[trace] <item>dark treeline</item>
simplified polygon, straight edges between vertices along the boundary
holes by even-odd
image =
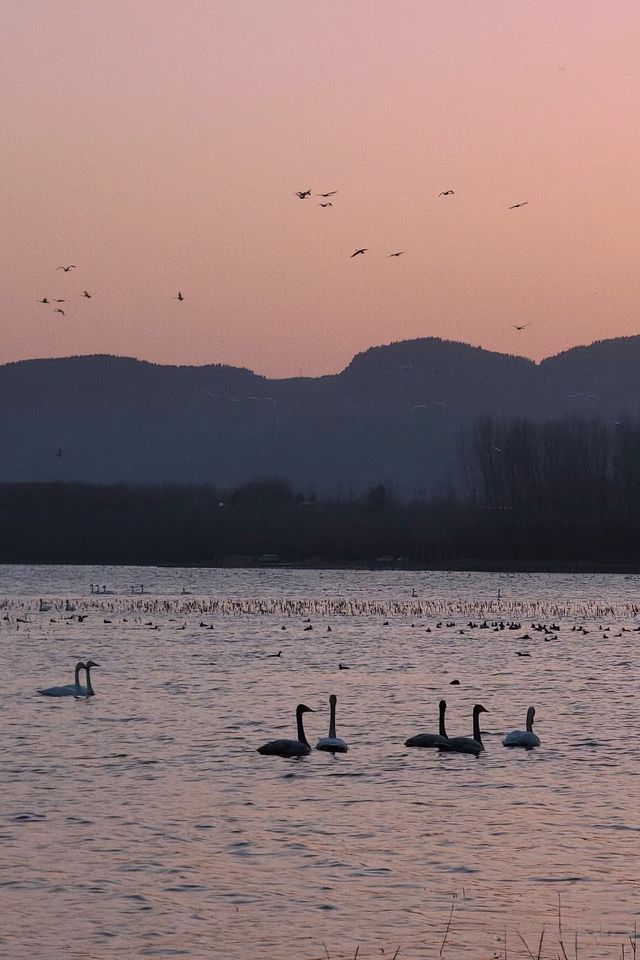
[[[637,569],[640,565],[640,420],[620,416],[614,423],[568,419],[548,422],[478,420],[464,436],[461,448],[465,488],[456,491],[452,482],[430,498],[423,493],[402,501],[380,483],[357,496],[320,500],[278,478],[252,481],[226,491],[211,485],[117,486],[64,483],[0,484],[0,563],[81,563],[206,565],[263,562],[362,564],[391,563],[429,567],[506,568],[512,567]]]

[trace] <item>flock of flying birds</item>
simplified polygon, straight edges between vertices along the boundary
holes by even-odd
[[[315,204],[323,208],[333,207],[333,202],[329,199],[338,193],[337,189],[325,193],[315,194],[315,197],[320,198],[325,201]],[[293,194],[301,200],[309,199],[312,195],[312,189],[296,191]],[[368,252],[369,248],[358,248],[349,256],[352,258],[362,255]],[[447,189],[442,191],[438,194],[438,198],[456,195],[454,189]],[[510,205],[508,209],[513,210],[525,207],[529,201],[522,201],[517,203]],[[402,256],[406,251],[402,250],[388,254],[387,258],[396,258]],[[529,324],[513,325],[517,332],[525,329]]]
[[[338,193],[337,189],[314,195],[321,200],[317,205],[323,208],[334,207],[331,199]],[[45,305],[66,303],[66,299],[62,298],[51,299],[44,297],[37,302]],[[295,196],[302,200],[309,199],[312,195],[311,189],[293,192]],[[76,268],[76,264],[60,265],[56,269],[67,273]],[[447,188],[439,193],[438,198],[451,196],[455,195],[455,191]],[[368,252],[369,248],[358,248],[349,257],[354,258]],[[406,251],[402,250],[389,253],[386,258],[397,258],[404,255]],[[509,206],[510,210],[521,208],[527,205],[529,201],[522,201]],[[516,331],[523,331],[530,324],[513,324]],[[65,310],[61,306],[56,306],[53,312],[66,316]],[[180,289],[174,299],[183,302],[185,298]],[[81,296],[86,299],[91,299],[92,295],[85,289]]]
[[[52,298],[44,297],[37,301],[45,305],[56,305],[63,304],[67,302],[66,298]],[[73,269],[77,269],[76,264],[60,265],[56,269],[68,273]],[[62,315],[63,317],[66,316],[65,310],[61,306],[56,306],[54,312]],[[92,295],[85,288],[81,296],[85,299],[92,299]],[[181,291],[178,291],[177,295],[173,298],[181,302],[185,299]]]
[[[44,297],[37,302],[45,305],[52,304],[62,304],[67,302],[65,298],[57,298],[51,299]],[[65,273],[69,273],[72,269],[76,269],[76,265],[74,264],[65,265],[59,266],[55,269],[64,271]],[[65,310],[57,305],[53,311],[63,316],[66,316]],[[92,295],[85,289],[82,294],[82,297],[86,299],[91,299]]]

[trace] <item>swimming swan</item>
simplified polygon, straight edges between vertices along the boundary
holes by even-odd
[[[266,755],[274,755],[289,758],[298,758],[310,754],[311,748],[306,738],[303,725],[302,714],[306,712],[316,712],[304,704],[298,704],[296,709],[297,735],[297,740],[285,739],[272,740],[257,748],[257,752]]]
[[[91,683],[90,671],[92,667],[97,667],[100,665],[90,660],[85,663],[86,677],[87,675],[86,687],[79,686],[77,696],[86,697],[94,696],[95,692]]]
[[[479,719],[480,713],[489,712],[482,705],[476,704],[473,709],[473,737],[456,737],[448,739],[437,748],[441,751],[466,753],[475,755],[476,757],[484,750],[484,746],[482,742]]]
[[[522,747],[526,749],[530,749],[540,745],[540,740],[536,734],[534,734],[532,729],[535,715],[535,708],[532,706],[528,708],[526,718],[526,731],[516,730],[512,731],[505,736],[502,742],[503,746],[508,747]]]
[[[315,749],[333,753],[346,753],[348,750],[348,746],[345,741],[336,736],[336,724],[335,719],[337,698],[335,695],[331,695],[329,700],[330,704],[330,720],[329,733],[328,737],[319,739]]]
[[[435,748],[441,745],[443,741],[448,740],[445,725],[445,714],[447,705],[445,699],[439,702],[439,734],[429,733],[420,734],[409,738],[405,742],[405,746],[411,747],[430,748]]]
[[[54,697],[77,696],[83,695],[83,689],[80,684],[79,676],[81,670],[85,669],[85,663],[79,660],[75,667],[75,683],[43,689],[36,691],[41,695]]]

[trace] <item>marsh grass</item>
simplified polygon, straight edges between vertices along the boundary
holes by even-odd
[[[430,960],[437,957],[442,958],[447,947],[447,956],[452,960],[526,960],[581,960],[581,946],[578,931],[569,934],[565,928],[562,900],[558,894],[557,915],[542,926],[537,942],[530,943],[520,931],[507,926],[497,940],[502,942],[499,950],[483,947],[477,941],[470,952],[469,945],[454,944],[451,939],[455,932],[455,897],[453,898],[441,941],[420,943],[415,937],[407,944],[387,948],[376,945],[358,945],[354,952],[337,951],[331,954],[326,944],[322,943],[324,953],[310,960],[395,960],[405,955],[416,960]],[[634,922],[633,932],[621,940],[611,937],[606,945],[600,940],[595,940],[595,950],[588,949],[585,955],[591,958],[596,956],[605,960],[637,960],[638,928]],[[510,945],[515,939],[519,943],[516,948]],[[549,931],[556,932],[554,937]]]

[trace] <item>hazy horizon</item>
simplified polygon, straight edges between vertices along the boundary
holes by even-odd
[[[174,364],[227,363],[282,377],[337,372],[369,345],[433,335],[538,360],[578,344],[634,333],[640,277],[636,267],[640,195],[635,169],[640,139],[637,95],[640,6],[624,0],[612,11],[594,0],[518,5],[503,0],[480,6],[407,0],[398,6],[378,0],[284,4],[253,0],[230,4],[217,0],[140,0],[134,5],[121,0],[7,0],[1,5],[5,51],[0,71],[3,88],[0,196],[5,210],[1,260],[5,283],[0,362],[56,355],[109,353]],[[64,317],[38,299],[63,299]],[[318,194],[335,191],[330,208],[320,208]],[[311,188],[312,197],[300,201],[294,193]]]

